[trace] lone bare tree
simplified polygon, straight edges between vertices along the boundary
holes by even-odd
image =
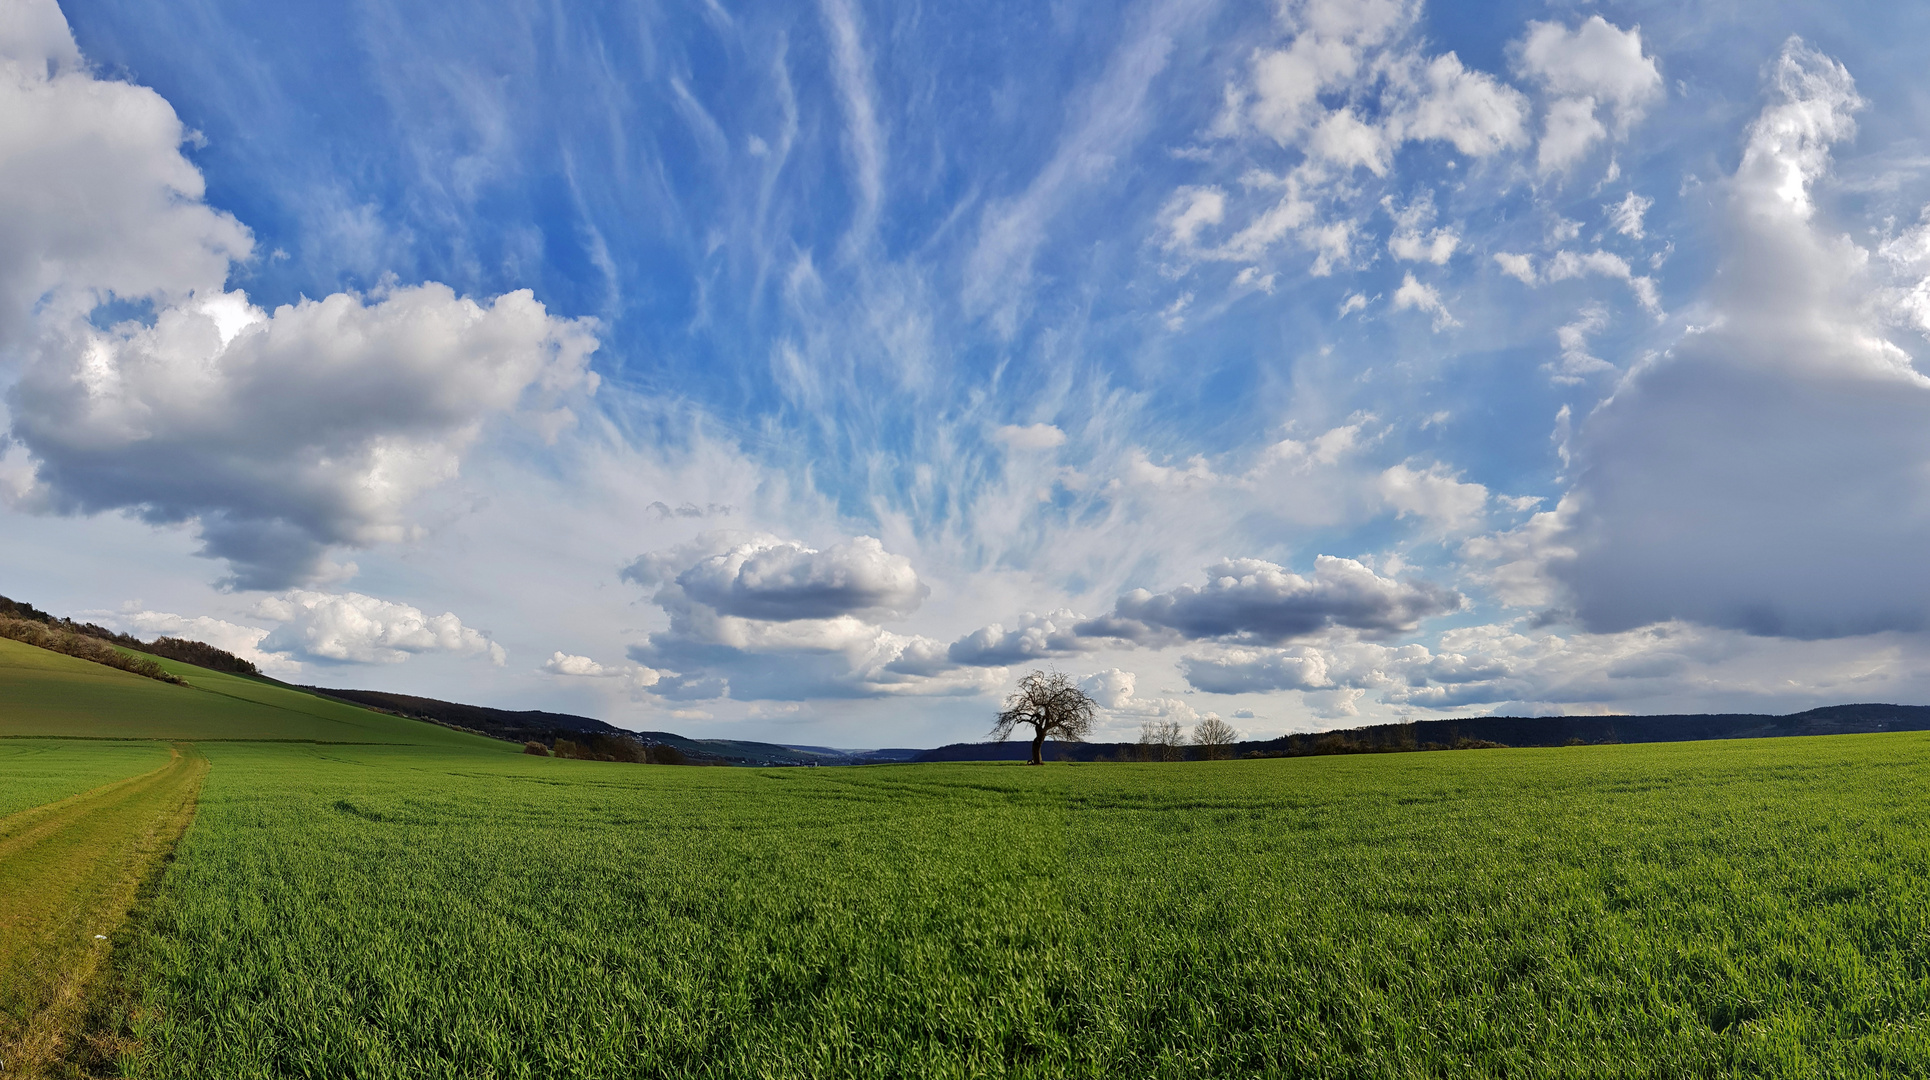
[[[1005,710],[999,714],[990,736],[997,741],[1006,741],[1020,724],[1030,725],[1033,730],[1030,765],[1042,765],[1042,746],[1047,737],[1073,742],[1082,741],[1090,731],[1096,717],[1097,705],[1063,673],[1034,670],[1020,680],[1019,689],[1007,698]]]
[[[1194,727],[1193,742],[1201,749],[1201,756],[1209,760],[1215,760],[1225,757],[1231,748],[1239,739],[1239,732],[1216,714],[1210,713]]]

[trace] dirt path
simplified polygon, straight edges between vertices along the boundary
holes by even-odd
[[[208,762],[190,746],[176,745],[167,766],[0,819],[0,1077],[47,1075],[67,1053],[84,1018],[88,990],[143,883],[156,871],[189,822]]]

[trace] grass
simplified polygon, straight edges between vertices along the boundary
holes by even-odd
[[[109,782],[159,767],[167,763],[171,754],[165,743],[150,741],[118,742],[79,742],[71,739],[0,739],[0,820],[27,808],[57,801]]]
[[[740,770],[605,765],[457,749],[209,745],[213,771],[139,945],[136,1075],[156,1077],[1091,1076],[1898,1076],[1930,1073],[1930,736],[1908,735],[1157,765]]]
[[[0,946],[0,1058],[11,1075],[33,1075],[64,1058],[86,1007],[90,981],[141,887],[186,825],[207,764],[197,753],[177,749],[164,755],[158,766],[0,819]],[[69,761],[38,775],[76,776]],[[130,760],[116,748],[88,747],[100,750],[103,760]]]
[[[216,672],[161,658],[153,658],[163,669],[186,678],[188,686],[172,685],[0,638],[0,737],[43,737],[186,740],[288,740],[345,743],[399,743],[412,745],[516,749],[499,742],[335,702],[266,681]]]

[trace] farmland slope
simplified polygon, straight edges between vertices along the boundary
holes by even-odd
[[[157,664],[187,680],[187,686],[172,685],[0,638],[0,737],[42,737],[187,740],[285,740],[342,743],[393,743],[434,746],[474,746],[513,750],[503,743],[322,698],[272,682],[217,672],[158,657]]]

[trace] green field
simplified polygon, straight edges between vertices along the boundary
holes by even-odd
[[[501,743],[328,700],[265,681],[216,672],[158,657],[153,658],[161,667],[188,680],[188,686],[176,686],[0,638],[0,736],[54,736],[76,738],[192,740],[284,740],[347,743],[398,743],[507,749]]]
[[[903,767],[766,771],[656,768],[405,750],[218,746],[197,821],[167,877],[151,936],[141,1076],[649,1076],[1160,1075],[1456,1076],[1923,1075],[1930,1065],[1930,737],[1903,736],[1161,765]]]
[[[1930,1074],[1930,734],[1134,765],[938,765],[766,770],[637,766],[534,758],[427,726],[366,713],[388,743],[199,742],[209,765],[195,817],[120,951],[122,1071],[143,1077],[1470,1076],[1913,1076]],[[40,742],[0,740],[0,790],[59,793],[166,757],[165,749],[98,742],[68,744],[101,756],[95,773]],[[274,740],[295,723],[274,707],[254,720]]]
[[[160,767],[169,761],[169,748],[162,742],[84,742],[62,739],[34,739],[17,738],[0,740],[0,819],[31,807],[61,800],[118,779]]]

